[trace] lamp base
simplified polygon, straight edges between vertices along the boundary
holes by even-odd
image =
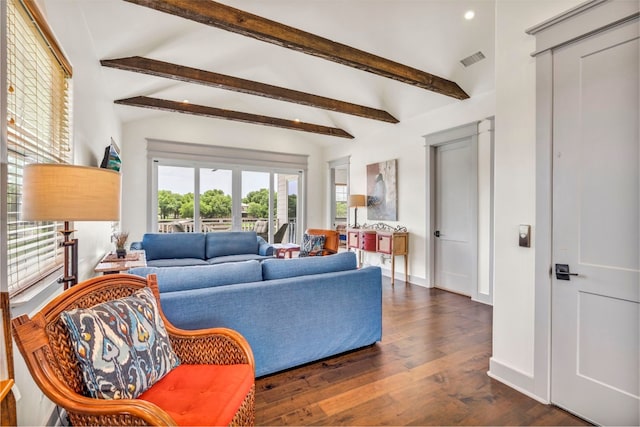
[[[351,228],[360,228],[360,227],[357,220],[357,213],[358,209],[356,205],[354,215],[354,225],[352,226],[349,227]]]
[[[64,224],[65,229],[60,231],[64,236],[64,240],[63,244],[64,250],[64,276],[57,281],[64,284],[64,290],[78,283],[78,239],[71,239],[71,235],[75,230],[70,229],[68,220]]]

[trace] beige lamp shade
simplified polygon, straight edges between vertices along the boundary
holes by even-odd
[[[25,166],[23,177],[22,206],[22,219],[30,221],[114,221],[119,220],[120,208],[120,174],[113,170],[73,165],[49,164],[33,164]]]
[[[362,207],[366,206],[366,199],[365,195],[355,194],[349,196],[349,206],[354,207]]]

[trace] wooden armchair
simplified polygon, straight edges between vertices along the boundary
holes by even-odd
[[[66,290],[30,319],[26,315],[13,319],[12,326],[16,343],[34,380],[48,398],[66,410],[73,425],[203,425],[253,425],[255,393],[254,376],[255,368],[253,354],[246,340],[237,332],[223,328],[188,331],[176,328],[166,319],[160,307],[156,275],[150,275],[147,279],[125,274],[113,274],[94,278]],[[180,359],[180,365],[172,370],[136,399],[107,400],[90,397],[68,331],[61,318],[61,312],[75,308],[88,308],[97,304],[129,296],[144,287],[150,287],[154,295],[173,349]],[[184,365],[207,365],[199,369],[210,369],[205,377],[214,377],[212,381],[199,381],[200,375],[184,376],[191,366],[186,366],[187,370],[180,370]],[[229,372],[233,369],[242,369],[244,378],[235,382],[224,380],[238,374],[239,370]],[[155,399],[144,397],[155,388]]]
[[[273,239],[273,243],[281,243],[283,239],[284,235],[287,230],[289,223],[285,223],[280,226],[280,227],[276,232],[274,235]]]
[[[322,229],[308,229],[304,232],[309,235],[324,235],[325,239],[324,248],[319,252],[310,252],[309,255],[312,256],[321,256],[334,254],[338,252],[339,240],[339,234],[336,230]]]

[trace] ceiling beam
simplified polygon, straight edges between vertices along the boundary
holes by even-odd
[[[426,89],[437,93],[459,99],[466,99],[470,97],[456,83],[434,75],[328,39],[210,0],[126,0],[126,1],[218,28],[233,32],[332,61]]]
[[[397,119],[385,111],[289,89],[212,72],[142,57],[135,56],[125,58],[101,60],[101,65],[108,67],[162,77],[189,83],[201,84],[221,89],[229,90],[304,105],[391,123],[398,123]]]
[[[118,104],[160,110],[209,117],[282,128],[307,132],[329,136],[339,137],[353,139],[354,137],[342,129],[284,119],[265,116],[228,110],[182,102],[161,99],[141,96],[113,101]]]

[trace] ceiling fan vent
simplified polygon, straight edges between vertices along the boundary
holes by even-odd
[[[480,51],[477,52],[465,58],[460,61],[465,67],[467,67],[480,61],[484,59],[485,59],[485,55]]]

